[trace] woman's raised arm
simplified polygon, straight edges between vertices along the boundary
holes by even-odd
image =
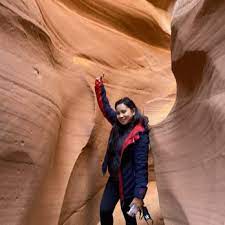
[[[98,78],[96,78],[95,83],[95,88],[96,96],[99,107],[103,114],[106,119],[113,125],[115,123],[116,119],[116,114],[115,110],[112,109],[109,103],[108,99],[106,95],[106,91],[103,82],[102,77]]]

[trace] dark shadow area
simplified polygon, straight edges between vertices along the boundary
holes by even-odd
[[[224,0],[205,0],[200,11],[198,12],[197,17],[201,18],[206,15],[213,14],[211,13],[216,13],[218,9],[225,8],[221,6],[225,5],[224,4]]]
[[[206,64],[206,53],[202,51],[187,51],[182,57],[177,60],[172,62],[172,70],[174,74],[177,84],[177,96],[182,97],[184,97],[192,95],[198,90],[201,84],[203,77],[203,73],[204,67]]]
[[[16,151],[6,154],[5,155],[0,157],[0,160],[2,160],[6,162],[20,163],[24,164],[28,164],[33,165],[34,163],[32,159],[31,158],[28,153],[21,151]]]

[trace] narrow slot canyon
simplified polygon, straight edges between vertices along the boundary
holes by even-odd
[[[0,0],[0,7],[0,134],[0,225],[99,225],[99,206],[108,175],[102,176],[101,166],[107,146],[111,126],[103,116],[97,104],[94,88],[95,78],[104,74],[104,82],[108,98],[112,106],[118,99],[127,96],[134,100],[141,112],[149,118],[151,129],[150,135],[151,147],[148,163],[149,180],[147,193],[144,201],[154,220],[154,225],[221,225],[225,223],[225,182],[224,120],[225,56],[225,2],[221,0],[114,0]],[[114,212],[114,225],[126,224],[118,202]],[[144,220],[137,219],[139,225],[147,224]]]

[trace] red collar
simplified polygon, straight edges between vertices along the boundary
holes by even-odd
[[[140,124],[142,123],[140,123],[136,125],[131,131],[125,140],[122,146],[121,155],[121,159],[124,151],[127,147],[129,145],[133,143],[140,138],[139,133],[139,132],[143,132],[144,131],[144,127]]]

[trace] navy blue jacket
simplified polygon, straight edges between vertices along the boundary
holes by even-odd
[[[144,199],[147,190],[148,178],[148,161],[149,141],[149,137],[148,133],[141,124],[137,124],[131,131],[126,138],[123,143],[120,155],[121,162],[118,174],[119,180],[120,199],[122,200],[127,198],[136,197],[140,199]],[[112,109],[107,98],[105,89],[102,81],[96,81],[95,86],[95,90],[98,104],[103,114],[108,121],[113,125],[117,119],[115,110]],[[107,154],[103,163],[103,173],[104,175],[107,169],[107,164],[106,162]]]

